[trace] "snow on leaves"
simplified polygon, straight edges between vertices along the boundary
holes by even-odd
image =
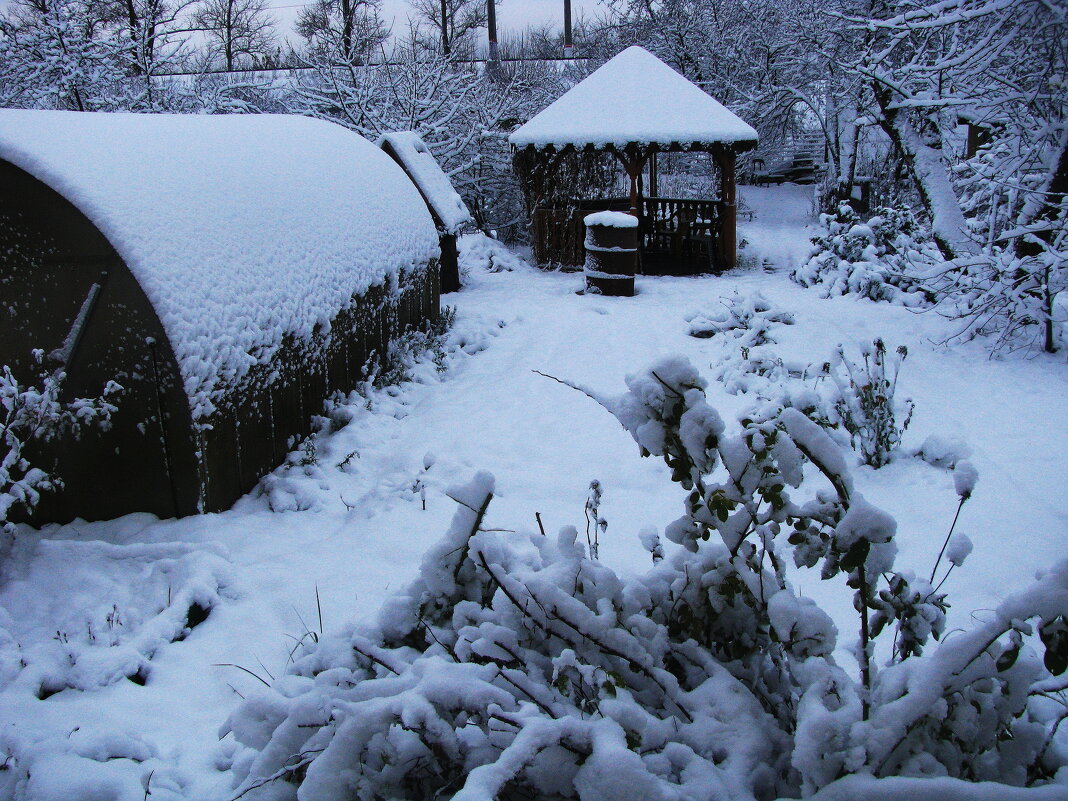
[[[72,433],[77,435],[82,428],[94,425],[107,428],[122,388],[117,382],[108,381],[97,398],[76,398],[66,401],[60,400],[65,376],[61,369],[54,372],[43,371],[36,385],[23,384],[7,365],[3,365],[0,375],[0,505],[0,527],[4,533],[10,529],[8,518],[13,509],[21,508],[24,512],[32,512],[37,505],[41,492],[51,491],[63,482],[31,462],[26,455],[36,441],[45,441]],[[38,350],[33,353],[39,364],[44,359],[43,353]]]
[[[893,572],[895,521],[855,492],[844,458],[821,427],[793,408],[743,420],[730,431],[704,396],[705,381],[686,360],[673,357],[629,377],[621,397],[597,400],[614,413],[645,454],[662,457],[685,492],[684,515],[667,529],[668,538],[687,547],[669,550],[643,577],[623,578],[588,554],[574,527],[564,527],[557,538],[484,526],[495,483],[485,472],[450,493],[460,506],[444,539],[426,555],[418,578],[384,606],[377,620],[309,645],[277,689],[246,701],[223,727],[242,747],[235,763],[241,797],[268,798],[279,780],[298,785],[297,796],[327,801],[358,797],[486,799],[676,799],[788,797],[834,789],[843,774],[941,776],[1024,785],[1052,775],[1059,758],[1048,746],[1056,727],[1036,716],[1028,693],[1049,675],[1021,646],[1037,617],[1049,671],[1062,669],[1068,602],[1068,562],[1056,565],[1031,589],[1005,600],[988,621],[919,656],[944,627],[945,596],[907,572]],[[821,567],[825,579],[844,572],[860,616],[859,682],[834,661],[838,632],[825,612],[793,590],[782,567],[790,545],[799,564]],[[873,642],[889,626],[895,629],[894,655],[882,670],[874,665]],[[642,540],[654,556],[660,541],[648,530]],[[827,482],[804,478],[804,464],[811,464]]]
[[[821,214],[822,231],[812,238],[813,248],[808,260],[791,273],[791,278],[805,287],[820,287],[824,297],[855,294],[877,301],[885,301],[912,307],[927,306],[933,298],[923,289],[923,280],[941,260],[936,247],[924,238],[915,217],[906,208],[878,208],[868,220],[862,221],[848,203],[842,202],[834,214]]]

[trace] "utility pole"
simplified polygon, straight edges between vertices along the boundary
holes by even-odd
[[[441,34],[443,53],[446,58],[451,55],[451,49],[448,34],[448,17],[447,0],[441,0],[440,4],[442,20]]]
[[[572,13],[572,7],[571,0],[564,0],[564,37],[563,54],[565,59],[569,59],[573,57]]]
[[[488,36],[489,58],[491,65],[495,67],[499,61],[499,57],[495,8],[495,0],[487,0],[487,20]]]

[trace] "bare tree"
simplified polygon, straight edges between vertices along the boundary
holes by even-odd
[[[126,42],[124,58],[128,75],[140,76],[148,80],[153,76],[175,69],[184,57],[189,34],[188,13],[195,0],[109,0],[103,3],[94,3],[106,17],[108,23]]]
[[[334,64],[353,64],[366,62],[369,54],[382,45],[389,36],[389,30],[382,21],[380,12],[381,0],[317,0],[300,11],[295,30],[305,40],[307,52],[318,61],[324,60]]]
[[[4,105],[59,108],[83,111],[106,107],[109,93],[124,74],[118,47],[96,5],[85,0],[16,0],[0,16],[0,61],[3,77],[0,81],[0,98]]]
[[[194,18],[196,26],[204,30],[212,59],[219,59],[226,70],[233,70],[236,66],[244,65],[258,57],[268,57],[275,44],[274,20],[269,13],[267,0],[202,0]]]
[[[474,49],[474,33],[486,25],[486,3],[482,0],[410,0],[410,5],[415,13],[415,20],[422,27],[430,30],[430,36],[420,36],[420,42],[430,49],[449,55],[470,55]]]
[[[479,226],[512,235],[521,228],[523,211],[522,200],[512,168],[507,135],[518,123],[530,117],[564,91],[564,82],[558,72],[510,64],[495,78],[482,65],[459,62],[422,47],[410,31],[385,65],[336,64],[320,54],[306,60],[311,69],[301,72],[289,110],[325,118],[343,125],[374,141],[386,132],[409,130],[418,132],[470,207]]]

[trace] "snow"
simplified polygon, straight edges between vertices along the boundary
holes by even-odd
[[[591,214],[584,217],[584,222],[586,226],[599,226],[617,228],[637,228],[639,224],[638,217],[623,212],[603,211]]]
[[[34,671],[18,667],[19,650],[55,647],[55,627],[81,632],[86,619],[130,606],[146,621],[166,601],[167,585],[154,564],[173,559],[220,584],[216,608],[182,641],[160,641],[145,687],[126,680],[38,700],[31,682],[14,676],[0,690],[0,762],[13,753],[12,767],[0,773],[0,797],[34,801],[49,797],[11,789],[28,765],[65,767],[63,773],[33,775],[54,797],[97,798],[144,799],[143,778],[155,769],[150,799],[216,801],[234,798],[231,765],[241,757],[232,733],[218,739],[219,729],[240,702],[235,690],[252,699],[264,685],[229,663],[281,677],[296,639],[319,633],[318,595],[325,632],[337,634],[353,620],[376,621],[385,598],[411,581],[429,548],[448,530],[457,508],[446,492],[486,469],[497,477],[486,526],[537,534],[539,513],[552,549],[562,525],[581,524],[590,478],[604,485],[601,514],[612,522],[599,547],[602,561],[630,575],[648,570],[655,531],[679,516],[680,497],[662,461],[639,458],[634,442],[609,413],[584,395],[531,372],[536,369],[613,397],[625,390],[625,376],[670,353],[681,353],[699,368],[710,402],[729,423],[750,401],[711,379],[724,347],[737,347],[734,337],[691,338],[687,310],[717,307],[736,291],[745,298],[759,290],[774,309],[790,310],[795,324],[773,329],[783,359],[810,362],[829,354],[840,341],[855,347],[878,336],[909,348],[898,391],[916,400],[916,411],[898,458],[879,470],[855,469],[856,492],[897,518],[897,565],[927,576],[958,505],[952,470],[907,456],[936,434],[956,465],[963,452],[983,477],[962,510],[959,525],[975,548],[940,591],[949,592],[946,632],[1017,613],[1004,600],[1064,555],[1068,525],[1061,484],[1068,469],[1068,421],[1049,413],[1068,395],[1068,367],[1061,356],[990,360],[981,343],[940,347],[951,322],[896,306],[845,297],[825,298],[788,280],[787,271],[807,255],[804,226],[810,188],[740,189],[757,217],[741,229],[757,259],[770,258],[775,271],[743,270],[712,277],[638,277],[636,298],[578,296],[582,276],[524,268],[488,273],[473,263],[468,287],[451,298],[459,310],[444,375],[430,362],[417,367],[413,383],[377,392],[348,406],[349,425],[317,442],[317,466],[279,470],[271,479],[280,494],[303,492],[316,503],[304,511],[270,512],[268,496],[251,494],[226,513],[163,521],[144,515],[19,533],[15,551],[4,567],[0,598],[11,640],[0,639],[0,671]],[[838,583],[801,572],[789,576],[799,594],[820,604],[841,636],[835,657],[846,670],[856,669],[846,648],[855,638],[857,616]],[[832,783],[816,799],[904,799],[930,797],[917,779],[874,779],[858,776]],[[939,778],[936,793],[944,799],[1063,799],[1064,785],[1023,792]],[[264,701],[258,720],[241,721],[246,741],[271,734],[279,712]],[[794,616],[829,634],[826,622],[783,604],[781,628]],[[418,477],[426,488],[426,511],[412,485]],[[678,548],[661,536],[666,563]],[[191,582],[179,577],[172,582],[174,598]],[[846,449],[837,452],[843,466],[855,457]],[[733,760],[746,746],[731,739]]]
[[[971,450],[967,444],[958,439],[945,439],[936,434],[932,434],[927,437],[919,448],[913,454],[934,466],[952,469],[959,463],[971,456]]]
[[[949,540],[946,552],[946,559],[952,564],[956,566],[961,566],[970,554],[974,547],[969,537],[962,533],[957,533]]]
[[[385,133],[377,142],[379,147],[389,146],[396,155],[447,233],[456,234],[465,225],[472,222],[471,214],[449,179],[420,136],[414,131]]]
[[[615,56],[510,135],[509,140],[514,147],[561,148],[567,146],[605,148],[611,146],[622,148],[628,143],[676,145],[686,148],[719,142],[756,144],[757,132],[721,104],[645,49],[633,45]]]
[[[398,165],[369,142],[337,125],[296,115],[154,115],[0,110],[0,156],[31,174],[67,198],[101,230],[136,277],[155,308],[178,359],[194,419],[210,415],[215,401],[242,378],[254,364],[268,362],[289,333],[299,339],[309,338],[317,325],[325,325],[360,292],[393,279],[403,270],[419,269],[438,254],[438,237],[425,203]]]
[[[1054,323],[1055,338],[1059,348],[1068,348],[1068,291],[1061,291],[1054,296],[1052,307],[1052,316]]]
[[[523,259],[499,241],[479,232],[460,235],[457,241],[459,267],[462,274],[467,276],[474,272],[495,272],[516,270],[527,266]]]
[[[779,590],[768,600],[768,613],[771,624],[781,642],[788,644],[799,656],[820,656],[833,652],[838,633],[832,619],[809,598],[799,598],[788,590]]]
[[[962,461],[956,464],[953,471],[954,486],[957,494],[963,499],[968,499],[973,494],[978,477],[978,472],[970,462]]]
[[[829,785],[810,797],[810,801],[931,801],[936,798],[940,801],[1064,801],[1068,796],[1068,788],[1062,785],[1023,789],[990,782],[967,782],[946,777],[930,777],[923,779],[908,777],[893,777],[878,779],[868,776],[855,775],[845,777]]]

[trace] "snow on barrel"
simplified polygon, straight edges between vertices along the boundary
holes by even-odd
[[[584,271],[586,282],[586,291],[615,296],[633,296],[638,254],[638,218],[627,213],[605,211],[587,215],[584,219],[586,230],[585,244],[586,256]]]

